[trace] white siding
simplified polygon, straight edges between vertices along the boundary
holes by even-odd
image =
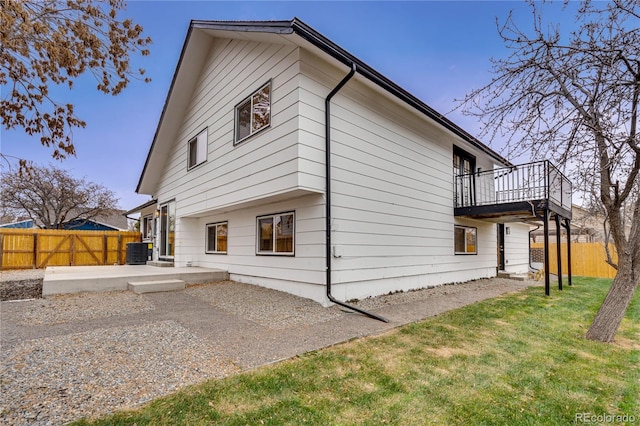
[[[226,213],[210,215],[198,218],[178,218],[177,243],[180,249],[175,258],[176,266],[184,266],[188,261],[197,266],[228,270],[233,280],[275,288],[324,302],[325,263],[324,258],[324,197],[320,195],[310,195],[285,201],[261,205]],[[261,215],[295,211],[295,256],[256,255],[256,218]],[[205,254],[206,223],[228,222],[228,237],[227,254]]]
[[[333,100],[331,121],[333,194],[332,234],[333,244],[333,280],[338,294],[348,299],[365,297],[397,290],[404,290],[455,281],[494,276],[497,262],[495,225],[486,222],[453,220],[453,184],[452,157],[454,144],[476,156],[477,166],[488,170],[494,166],[489,158],[408,108],[400,106],[354,77]],[[319,161],[324,152],[317,148],[324,140],[324,127],[316,125],[324,120],[324,97],[345,74],[344,70],[318,65],[322,62],[308,53],[301,53],[302,80],[300,122],[311,124],[306,128],[304,144],[311,160]],[[454,255],[454,223],[477,227],[478,233],[478,255]]]
[[[324,221],[325,157],[325,97],[347,72],[297,47],[233,40],[214,40],[163,172],[158,195],[159,202],[176,199],[176,266],[191,265],[229,270],[232,279],[284,290],[325,303],[325,225]],[[476,157],[476,166],[485,170],[494,167],[490,158],[402,103],[382,94],[356,75],[332,101],[332,219],[334,295],[344,300],[496,275],[496,225],[484,222],[453,218],[453,145],[458,146]],[[296,211],[295,256],[256,256],[256,216],[291,211]],[[234,106],[271,79],[272,127],[234,147]],[[228,221],[228,254],[205,254],[206,223]],[[477,227],[477,255],[454,255],[454,224]],[[187,141],[206,128],[208,137],[207,161],[187,172]],[[513,264],[522,263],[521,247],[514,251]]]
[[[505,271],[511,273],[527,273],[529,269],[529,225],[522,223],[506,223],[505,228]],[[509,234],[506,234],[506,228],[509,228]]]
[[[189,108],[184,113],[184,117],[162,174],[157,197],[160,201],[176,198],[178,217],[203,215],[212,210],[232,208],[238,204],[300,189],[298,150],[298,113],[299,53],[297,46],[250,42],[237,40],[216,39],[212,43],[210,51],[194,90]],[[234,146],[234,107],[268,81],[271,81],[271,127]],[[206,127],[208,136],[207,161],[187,172],[187,142]],[[324,190],[305,180],[303,189],[318,192]]]

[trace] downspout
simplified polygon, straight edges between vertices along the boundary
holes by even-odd
[[[352,69],[338,84],[328,95],[325,100],[325,176],[326,192],[325,215],[326,222],[325,226],[326,240],[326,294],[329,300],[334,303],[360,313],[374,319],[385,322],[389,322],[386,318],[347,304],[336,299],[331,295],[332,275],[332,251],[331,228],[332,217],[331,214],[331,162],[330,111],[331,100],[337,93],[353,76],[357,69],[356,63],[352,63]]]

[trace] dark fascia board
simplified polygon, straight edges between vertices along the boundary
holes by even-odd
[[[357,67],[357,72],[363,76],[427,116],[472,145],[506,166],[512,166],[512,163],[444,116],[404,89],[353,55],[318,32],[298,18],[288,21],[192,21],[192,27],[207,29],[253,32],[266,32],[280,34],[288,34],[295,33],[343,64],[350,67],[355,63]]]
[[[315,46],[340,62],[350,67],[355,64],[357,68],[357,72],[363,76],[452,132],[467,142],[506,166],[512,166],[512,163],[435,110],[401,87],[306,24],[297,17],[292,20],[270,21],[226,21],[192,20],[190,24],[180,56],[152,143],[139,180],[136,190],[138,192],[148,165],[167,107],[191,35],[194,29],[205,29],[223,31],[262,32],[287,35],[294,33]]]
[[[165,100],[158,124],[144,165],[135,192],[139,193],[143,178],[149,165],[150,159],[156,143],[163,119],[164,119],[171,95],[173,91],[180,68],[193,30],[193,21],[191,21],[184,41],[177,65],[175,69],[167,96]]]
[[[350,66],[355,63],[357,67],[357,72],[438,123],[472,145],[489,155],[506,166],[512,166],[512,163],[435,110],[410,93],[393,82],[362,61],[331,41],[297,18],[294,18],[290,23],[296,33],[345,65]]]

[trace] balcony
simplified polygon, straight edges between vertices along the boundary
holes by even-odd
[[[567,219],[571,220],[572,184],[550,161],[541,161],[521,165],[456,176],[454,192],[454,216],[475,218],[500,223],[520,221],[527,222],[541,220],[545,211],[550,212]]]

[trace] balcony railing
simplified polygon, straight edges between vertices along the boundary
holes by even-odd
[[[536,200],[548,200],[567,210],[571,211],[572,195],[572,183],[552,164],[548,161],[541,161],[532,163],[456,176],[455,180],[454,199],[455,207],[461,207],[482,206]]]

